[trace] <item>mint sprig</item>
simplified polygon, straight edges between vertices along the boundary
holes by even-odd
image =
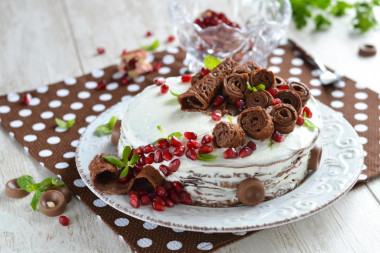
[[[95,131],[95,135],[99,137],[104,135],[108,135],[112,133],[114,126],[118,119],[117,117],[113,116],[107,124],[100,125],[97,127]]]
[[[206,56],[204,60],[205,69],[206,68],[207,68],[211,70],[212,70],[220,64],[221,62],[220,60],[213,56]]]
[[[229,115],[227,116],[229,121],[231,122],[229,123],[233,123],[233,119],[231,115]]]
[[[306,115],[308,114],[305,111],[303,117],[304,121],[303,125],[309,129],[310,131],[314,131],[315,128],[319,128],[309,119],[308,119]]]
[[[264,84],[260,84],[256,86],[251,86],[249,82],[247,80],[247,87],[250,91],[255,92],[259,91],[260,90],[265,90],[265,86]]]
[[[102,156],[102,158],[106,160],[108,162],[116,166],[119,170],[122,169],[122,171],[120,174],[120,178],[123,178],[127,176],[129,171],[129,168],[133,168],[140,157],[140,155],[134,153],[130,160],[129,157],[132,151],[132,149],[130,146],[126,146],[123,151],[122,158],[123,159],[120,159],[114,156]]]
[[[160,44],[159,40],[155,40],[152,44],[143,46],[140,48],[143,49],[147,51],[152,51],[158,48]]]
[[[170,92],[173,96],[178,97],[179,97],[180,94],[174,93],[171,89]]]
[[[70,121],[65,121],[61,119],[57,118],[55,118],[55,121],[57,125],[58,126],[65,129],[70,129],[75,123],[75,119],[69,120]]]
[[[178,138],[182,137],[182,133],[178,132],[174,132],[168,135],[165,133],[162,127],[163,126],[158,125],[157,128],[157,129],[166,137],[160,138],[156,140],[152,143],[155,146],[156,145],[158,141],[166,139],[169,141],[170,141],[170,138],[174,136]]]
[[[197,154],[197,160],[207,162],[211,162],[215,160],[218,156],[217,155],[205,154]]]

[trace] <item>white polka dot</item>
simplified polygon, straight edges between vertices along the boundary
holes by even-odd
[[[362,89],[366,88],[363,84],[359,83],[356,83],[355,86],[357,89]]]
[[[358,124],[354,126],[355,130],[359,132],[366,132],[368,129],[369,128],[365,125],[363,124]]]
[[[364,137],[360,136],[359,139],[360,144],[365,145],[368,141],[368,139]]]
[[[100,199],[97,199],[93,201],[93,205],[97,207],[103,207],[107,206],[107,203],[106,203]]]
[[[150,63],[152,63],[154,59],[154,55],[153,54],[148,52],[147,55],[146,61]]]
[[[300,82],[301,81],[300,78],[296,77],[292,77],[288,78],[289,83],[290,82],[295,81],[296,82]]]
[[[48,143],[52,145],[54,145],[60,143],[60,141],[61,141],[59,137],[55,136],[51,136],[53,137],[49,137],[47,140]]]
[[[175,57],[172,55],[166,55],[162,58],[162,62],[167,65],[169,65],[175,62]]]
[[[83,103],[79,102],[75,102],[71,104],[70,107],[72,110],[79,110],[83,108]]]
[[[141,75],[137,77],[133,80],[137,83],[141,83],[145,81],[145,76],[143,75]]]
[[[317,89],[310,89],[310,93],[314,96],[320,96],[321,94],[321,90]]]
[[[72,113],[68,113],[64,115],[63,118],[64,121],[69,121],[76,118],[76,115]]]
[[[46,150],[42,150],[39,152],[39,156],[42,157],[48,157],[52,155],[52,151],[45,149]]]
[[[56,93],[57,95],[57,96],[61,97],[65,97],[69,95],[70,91],[69,93],[69,90],[65,89],[59,89],[59,91],[58,89]]]
[[[103,70],[95,69],[97,70],[93,70],[91,73],[94,78],[99,78],[103,76],[104,75],[104,71]]]
[[[331,95],[336,98],[340,98],[344,97],[345,93],[343,91],[339,90],[335,90],[331,92]]]
[[[36,106],[40,104],[40,99],[36,97],[33,97],[30,101],[29,105],[32,106]]]
[[[35,142],[33,141],[37,140],[37,136],[35,135],[25,135],[24,137],[24,141],[29,142]]]
[[[281,70],[280,67],[276,66],[271,66],[267,69],[269,70],[276,74],[277,72],[278,74]]]
[[[72,141],[70,145],[75,148],[77,147],[79,141],[77,140],[73,140],[75,141]]]
[[[274,64],[278,65],[276,64],[281,64],[283,61],[284,60],[280,57],[274,57],[270,58],[270,63]]]
[[[91,96],[90,92],[86,91],[82,91],[78,93],[78,98],[81,99],[86,99],[90,97]]]
[[[63,103],[59,100],[51,100],[53,101],[49,102],[49,107],[52,108],[57,108],[61,106],[62,104]]]
[[[59,162],[61,163],[57,163],[55,166],[56,169],[64,169],[70,166],[69,165],[69,164],[65,162]]]
[[[19,101],[20,97],[17,93],[9,93],[7,96],[8,101],[14,103],[12,102],[16,102]]]
[[[321,86],[321,83],[319,79],[311,79],[310,81],[310,85],[313,86]]]
[[[73,180],[75,181],[73,182],[76,187],[81,187],[81,188],[86,186],[83,180],[81,179],[75,179],[77,180]]]
[[[334,85],[335,87],[340,88],[344,88],[345,86],[345,82],[341,80],[339,81],[337,81]]]
[[[63,157],[68,159],[71,158],[75,157],[75,152],[68,152],[64,154]]]
[[[138,246],[140,246],[142,248],[146,248],[151,246],[152,244],[152,240],[148,238],[141,238],[143,239],[139,239],[137,242]]]
[[[354,117],[355,119],[360,121],[364,121],[368,119],[368,115],[363,113],[358,113],[354,115]]]
[[[282,48],[278,48],[274,49],[272,53],[275,55],[284,55],[285,54],[285,50]]]
[[[181,67],[179,71],[180,75],[184,75],[188,70],[188,68],[186,67],[182,67],[182,69]]]
[[[92,115],[86,117],[86,122],[89,123],[90,123],[96,119],[96,116]]]
[[[129,224],[129,220],[126,218],[119,218],[114,221],[115,225],[116,225],[120,227],[124,227],[128,225]]]
[[[78,132],[79,134],[83,134],[86,129],[86,127],[83,127],[79,129]]]
[[[105,109],[105,105],[101,104],[97,104],[93,106],[92,109],[93,111],[98,112],[103,111]]]
[[[13,132],[9,132],[9,136],[12,138],[14,138],[14,133]]]
[[[179,52],[179,49],[176,47],[169,47],[168,49],[167,47],[167,52],[170,53],[175,54]]]
[[[232,234],[240,236],[242,236],[246,234],[245,230],[244,232],[233,232]]]
[[[158,71],[159,74],[164,75],[170,73],[171,69],[168,67],[161,67]]]
[[[119,72],[115,72],[112,76],[113,79],[116,80],[120,79],[125,75],[123,73]]]
[[[89,81],[85,83],[85,87],[88,89],[95,89],[97,87],[97,83],[94,81]]]
[[[344,104],[342,101],[334,100],[336,101],[332,101],[330,104],[332,107],[337,108],[341,108],[345,105]]]
[[[110,101],[112,99],[112,95],[108,93],[104,93],[106,94],[103,94],[99,96],[99,100],[104,101]]]
[[[148,230],[152,230],[158,227],[158,225],[153,223],[147,222],[146,221],[143,225],[144,228]]]
[[[368,106],[366,103],[358,102],[359,103],[355,103],[354,107],[358,110],[365,110],[369,107]]]
[[[360,174],[360,177],[359,175],[358,180],[363,181],[367,180],[368,178],[368,176],[364,174]]]
[[[356,92],[355,94],[355,98],[360,100],[364,100],[368,98],[368,94],[364,92]]]
[[[117,89],[119,85],[117,84],[119,83],[114,82],[107,84],[106,89],[107,90],[113,90]]]
[[[55,131],[60,133],[65,132],[69,129],[58,127],[58,125],[55,129]]]
[[[49,87],[47,86],[42,86],[37,88],[37,92],[43,94],[41,93],[46,93],[48,91]]]
[[[178,250],[182,248],[182,243],[178,241],[174,240],[175,241],[171,241],[167,243],[167,248],[170,250]]]
[[[22,126],[23,124],[24,123],[20,120],[15,120],[10,122],[10,126],[13,128],[18,128]]]
[[[213,248],[213,244],[209,242],[203,242],[199,244],[198,244],[197,248],[200,250],[211,250]]]
[[[323,72],[321,70],[317,69],[313,70],[311,72],[312,75],[317,77],[321,75],[320,74]]]
[[[33,112],[29,109],[23,109],[21,110],[20,110],[18,114],[19,114],[19,116],[23,117],[27,117],[31,115],[32,113]]]
[[[294,58],[293,60],[292,58],[291,64],[295,66],[300,66],[304,64],[304,61],[300,58]]]
[[[0,106],[0,113],[3,114],[9,113],[11,109],[9,108],[11,107],[7,106],[3,105],[5,106]]]
[[[75,82],[77,82],[75,78],[69,77],[71,78],[68,78],[64,79],[64,83],[67,85],[73,85],[77,83]]]
[[[174,228],[172,228],[173,231],[178,233],[186,231],[184,229]]]
[[[140,86],[136,84],[132,84],[128,86],[127,85],[127,90],[131,92],[135,92],[139,90],[140,88]]]
[[[35,131],[40,131],[44,130],[46,126],[44,125],[46,124],[39,122],[41,123],[37,123],[32,126],[32,129]]]
[[[122,101],[128,101],[133,97],[130,95],[126,95],[122,97],[121,100]]]
[[[293,69],[292,67],[289,71],[290,74],[293,75],[300,75],[302,73],[302,69],[295,67]]]

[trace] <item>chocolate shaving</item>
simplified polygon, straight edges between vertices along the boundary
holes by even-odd
[[[282,90],[278,92],[275,96],[275,98],[279,98],[283,103],[290,104],[294,107],[298,116],[301,112],[302,106],[302,102],[300,97],[297,92],[287,89],[289,90]]]
[[[271,94],[268,91],[264,90],[260,90],[256,92],[252,92],[246,96],[246,100],[245,101],[247,108],[259,106],[259,107],[266,108],[271,105],[273,104],[273,98]]]
[[[302,107],[304,107],[308,101],[311,95],[309,88],[304,84],[305,83],[300,82],[293,81],[289,83],[290,89],[295,90],[293,91],[297,92],[301,99],[302,103]]]
[[[201,72],[197,72],[199,73],[194,74],[191,79],[191,85],[193,85],[198,81],[202,79],[204,77]]]
[[[295,127],[297,119],[297,113],[293,106],[292,106],[288,104],[277,104],[271,108],[270,115],[272,116],[274,125],[274,129],[283,134],[287,134],[293,131]]]
[[[229,122],[222,121],[215,125],[215,126],[213,130],[213,144],[215,147],[222,148],[226,148],[243,146],[244,145],[246,140],[246,136],[244,131],[238,124],[234,124]]]
[[[267,113],[265,109],[260,107],[252,107],[247,109],[246,109],[239,115],[238,120],[238,124],[241,126],[248,136],[258,140],[264,140],[268,138],[272,135],[274,131],[274,127],[271,116]]]
[[[256,86],[260,84],[264,84],[265,86],[265,90],[267,90],[275,86],[275,77],[273,72],[266,69],[259,69],[252,71],[250,74],[249,80],[251,85],[254,86]]]
[[[109,163],[100,156],[96,155],[89,165],[90,176],[94,186],[94,188],[101,192],[109,194],[124,194],[128,192],[131,188],[133,184],[134,180],[133,178],[129,180],[127,184],[121,184],[118,180],[120,172],[115,165]]]
[[[281,77],[277,76],[275,76],[276,87],[280,87],[287,84],[288,83],[287,80]]]
[[[245,62],[247,63],[237,65],[233,71],[235,73],[241,74],[243,73],[247,73],[247,74],[251,73],[251,71],[262,68],[256,63],[254,62]]]
[[[162,185],[165,181],[165,179],[161,176],[160,172],[150,165],[146,165],[136,177],[134,183],[134,188],[137,190],[142,189],[140,190],[144,190],[148,192],[155,192],[157,187]]]
[[[234,104],[235,104],[235,102],[239,100],[244,99],[244,95],[247,91],[247,78],[246,80],[247,75],[234,73],[224,78],[223,85],[223,89],[222,93],[224,97],[228,100],[229,103]]]

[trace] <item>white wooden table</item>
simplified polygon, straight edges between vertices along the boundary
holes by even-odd
[[[68,76],[78,76],[97,68],[101,68],[118,62],[122,48],[133,49],[150,42],[156,38],[163,42],[172,32],[166,9],[167,1],[137,1],[119,0],[107,1],[103,0],[91,1],[63,0],[52,1],[46,0],[22,0],[8,1],[0,1],[0,94],[30,90],[49,83],[59,81]],[[56,218],[50,218],[29,209],[30,198],[15,200],[7,198],[4,193],[4,187],[7,180],[28,173],[38,180],[53,175],[48,170],[42,167],[23,151],[21,146],[11,139],[6,131],[0,129],[0,252],[37,252],[41,251],[60,252],[132,252],[128,245],[117,237],[115,233],[97,218],[92,212],[75,198],[69,205],[65,213],[71,220],[70,227],[62,227]],[[311,217],[286,225],[262,231],[242,240],[218,250],[220,252],[380,252],[380,177],[369,183],[356,188],[330,207]],[[374,43],[380,50],[380,32],[372,32],[363,36],[351,35],[347,26],[349,17],[333,21],[333,27],[327,32],[313,32],[310,28],[300,32],[291,27],[288,35],[330,66],[380,93],[380,80],[378,76],[380,63],[380,53],[375,57],[365,59],[357,56],[358,46],[365,42]],[[105,55],[96,55],[96,48],[100,46],[105,47],[106,51]],[[153,31],[154,35],[151,39],[144,36],[147,30]]]

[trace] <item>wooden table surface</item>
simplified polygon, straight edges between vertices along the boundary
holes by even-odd
[[[118,62],[122,49],[133,49],[157,39],[164,42],[169,34],[173,33],[166,9],[168,1],[139,1],[117,0],[110,1],[100,0],[93,1],[59,0],[55,1],[43,0],[28,1],[24,0],[2,0],[0,4],[0,94],[24,91],[61,80],[66,77],[83,75],[96,68],[101,68]],[[4,193],[5,182],[28,172],[38,181],[53,174],[44,168],[26,153],[21,146],[9,136],[7,132],[0,129],[0,252],[132,252],[129,246],[77,199],[70,203],[65,213],[72,221],[70,227],[62,227],[56,218],[50,218],[29,209],[30,198],[16,200],[7,198]],[[380,252],[380,177],[354,189],[330,207],[308,218],[286,225],[262,231],[220,249],[216,252]],[[353,35],[348,28],[349,17],[334,20],[332,28],[326,32],[315,32],[308,28],[301,32],[290,27],[288,36],[333,68],[380,93],[380,80],[377,76],[380,64],[380,54],[371,58],[360,58],[357,54],[359,45],[365,42],[373,43],[380,49],[380,32],[371,32],[365,35]],[[106,54],[96,56],[96,49],[99,45],[106,49]],[[154,35],[151,39],[144,36],[147,30],[153,31]],[[165,42],[160,47],[165,48]]]

